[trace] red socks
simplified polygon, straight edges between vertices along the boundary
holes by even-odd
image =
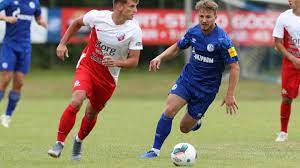
[[[67,108],[64,111],[60,119],[59,127],[57,135],[57,141],[64,142],[67,136],[73,127],[75,123],[76,119],[76,115],[79,110],[80,109],[75,109],[70,103]]]
[[[85,115],[82,120],[79,132],[78,133],[78,137],[80,140],[84,140],[87,135],[88,137],[88,135],[94,127],[96,123],[97,119],[97,117],[91,120],[86,117],[86,115]]]
[[[287,104],[283,103],[281,105],[280,120],[281,118],[281,131],[286,132],[287,132],[289,120],[291,111],[291,104]]]

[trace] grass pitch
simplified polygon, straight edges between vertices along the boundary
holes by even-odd
[[[178,73],[171,73],[167,72],[157,73],[138,72],[121,74],[119,85],[115,94],[107,106],[101,113],[97,124],[93,131],[84,142],[83,160],[79,162],[70,161],[72,136],[77,133],[84,107],[78,115],[76,124],[68,138],[61,158],[55,159],[48,157],[47,151],[53,144],[55,140],[59,117],[70,100],[71,92],[72,73],[60,71],[54,72],[37,71],[32,73],[27,77],[22,98],[16,111],[10,129],[0,128],[0,168],[156,168],[175,167],[170,160],[170,153],[174,145],[181,142],[187,142],[192,144],[197,148],[198,158],[194,167],[207,168],[298,168],[300,164],[300,136],[298,102],[294,102],[289,130],[289,140],[285,143],[275,143],[274,140],[279,129],[280,85],[245,80],[241,80],[238,88],[236,97],[239,105],[239,114],[234,116],[227,116],[224,108],[219,107],[226,90],[227,82],[223,84],[216,100],[211,106],[203,119],[203,125],[199,131],[183,135],[179,130],[179,123],[184,110],[174,119],[172,131],[163,147],[159,158],[151,160],[142,160],[138,157],[152,146],[155,128],[165,104],[165,100],[169,89],[175,81]],[[7,103],[7,97],[5,97],[0,105],[3,112]]]

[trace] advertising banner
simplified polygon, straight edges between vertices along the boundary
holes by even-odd
[[[217,24],[221,26],[233,38],[235,42],[245,46],[255,46],[259,45],[268,46],[273,45],[272,33],[276,20],[280,13],[278,12],[263,12],[241,11],[233,11],[229,13],[225,11],[219,11],[218,14]],[[143,41],[144,45],[170,45],[174,43],[186,33],[186,18],[183,10],[157,9],[139,9],[138,13],[135,17],[138,21],[143,31]],[[62,33],[64,33],[74,18],[75,18],[92,9],[82,8],[64,8],[62,11]],[[87,27],[82,27],[76,35],[70,40],[73,43],[87,42],[90,29]],[[194,25],[198,24],[198,16],[193,12],[192,20]]]

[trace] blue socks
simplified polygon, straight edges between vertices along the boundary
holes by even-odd
[[[10,91],[9,94],[9,100],[6,111],[6,115],[8,116],[12,116],[12,115],[14,111],[18,101],[19,101],[20,97],[20,93],[18,92]]]
[[[172,123],[173,117],[169,117],[167,116],[163,113],[159,121],[158,122],[156,129],[155,137],[154,141],[153,148],[160,150],[165,140],[171,131],[172,125]]]
[[[4,92],[2,91],[0,91],[0,102],[2,100],[4,96]]]

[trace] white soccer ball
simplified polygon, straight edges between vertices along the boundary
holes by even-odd
[[[171,159],[174,164],[174,165],[179,166],[192,166],[195,162],[196,156],[197,158],[197,153],[195,149],[191,144],[187,143],[180,143],[176,145],[175,145],[171,153]]]

